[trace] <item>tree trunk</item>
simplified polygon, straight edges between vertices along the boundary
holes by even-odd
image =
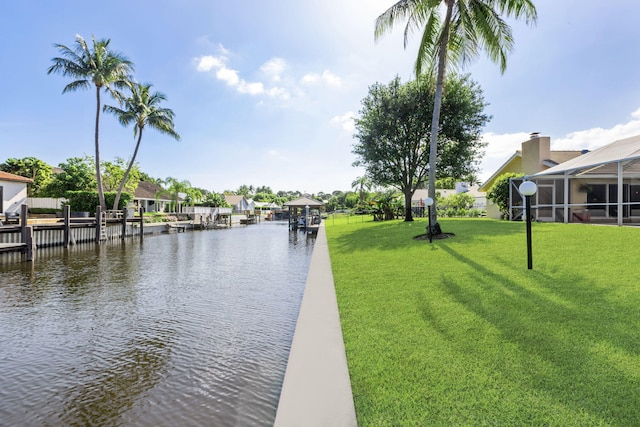
[[[114,200],[113,210],[118,210],[119,201],[124,187],[128,178],[130,172],[134,164],[139,148],[141,142],[143,127],[139,127],[139,134],[137,142],[135,147],[134,152],[127,169],[119,186],[116,196]]]
[[[99,141],[99,131],[100,109],[100,103],[101,105],[100,96],[100,86],[96,86],[96,99],[97,103],[96,108],[95,133],[95,161],[96,175],[97,187],[99,199],[100,206],[102,211],[106,210],[106,205],[105,198],[103,190],[100,168]]]
[[[431,212],[431,228],[430,233],[435,235],[434,230],[439,230],[440,228],[437,222],[436,203],[436,190],[435,186],[436,178],[437,148],[437,143],[439,127],[439,118],[441,107],[443,92],[444,79],[446,71],[446,60],[451,18],[454,0],[446,0],[447,8],[445,23],[444,34],[440,44],[440,49],[438,59],[438,63],[436,83],[436,90],[434,104],[434,109],[432,119],[430,141],[429,164],[429,177],[428,192],[429,196],[433,201]]]
[[[405,203],[405,222],[410,221],[414,221],[411,203],[413,192],[411,189],[407,189],[402,193],[404,193]]]

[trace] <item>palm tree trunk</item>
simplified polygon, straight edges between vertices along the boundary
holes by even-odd
[[[103,190],[100,168],[99,141],[99,132],[100,110],[100,103],[101,105],[100,96],[100,86],[96,86],[96,98],[97,104],[96,109],[95,132],[95,159],[96,177],[99,200],[102,212],[106,209],[106,205],[105,198]]]
[[[141,141],[143,128],[139,126],[139,134],[137,142],[134,151],[133,155],[126,171],[120,184],[114,201],[113,210],[117,210],[118,208],[120,197],[131,170],[136,158],[139,148]]]
[[[449,31],[454,1],[456,0],[445,0],[447,5],[447,10],[444,23],[445,26],[442,39],[440,42],[436,83],[436,89],[431,127],[429,161],[429,177],[428,192],[429,196],[434,202],[431,212],[431,230],[428,231],[433,235],[433,230],[439,230],[440,228],[437,222],[436,203],[436,190],[435,186],[436,178],[437,145],[439,121],[443,92],[444,79],[446,72],[446,64],[447,48],[449,36]]]

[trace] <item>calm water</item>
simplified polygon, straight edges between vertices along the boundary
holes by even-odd
[[[200,231],[147,237],[143,243],[131,238],[122,244],[83,245],[70,249],[42,249],[33,263],[0,264],[0,426],[36,425],[179,426],[259,426],[273,423],[314,242],[303,233],[289,232],[286,223],[264,223],[226,230]]]

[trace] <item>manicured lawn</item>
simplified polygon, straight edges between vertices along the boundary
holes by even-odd
[[[359,426],[417,426],[434,425],[541,426],[640,425],[640,228],[533,223],[533,270],[527,270],[525,224],[484,219],[441,219],[442,231],[456,233],[456,237],[432,242],[411,239],[425,231],[426,221],[421,218],[412,223],[394,221],[379,223],[352,217],[325,222]]]

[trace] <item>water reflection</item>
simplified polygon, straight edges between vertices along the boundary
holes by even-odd
[[[287,224],[267,223],[239,228],[155,236],[143,241],[129,240],[96,246],[85,245],[63,249],[54,248],[39,250],[35,263],[3,264],[0,286],[0,397],[0,425],[272,425],[314,241],[302,233],[287,231]]]

